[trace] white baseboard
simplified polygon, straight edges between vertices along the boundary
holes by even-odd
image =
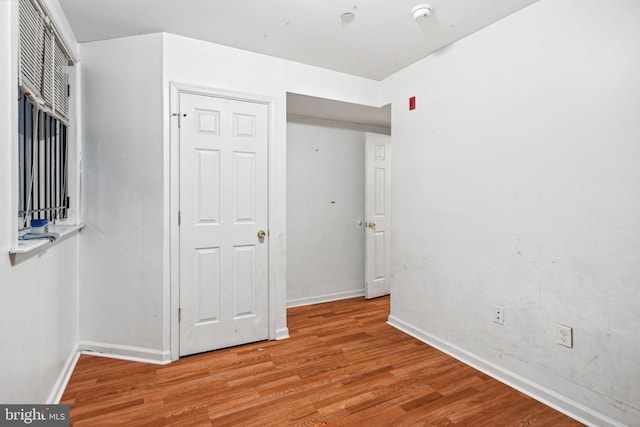
[[[440,339],[414,326],[391,315],[388,319],[388,324],[474,368],[513,388],[587,425],[594,426],[607,426],[624,427],[624,425],[598,412],[530,380],[466,351],[446,341]]]
[[[80,351],[84,354],[113,358],[132,361],[156,364],[163,365],[171,363],[171,355],[170,351],[162,351],[153,349],[104,343],[89,341],[80,341],[78,346]]]
[[[287,308],[303,306],[334,301],[345,299],[360,297],[364,296],[365,292],[364,288],[356,290],[339,292],[310,297],[288,300],[287,303]]]
[[[47,400],[47,404],[58,404],[62,397],[80,356],[80,352],[77,345],[76,345],[70,354]]]
[[[281,340],[288,339],[290,338],[289,333],[289,331],[287,327],[282,328],[278,329],[277,328],[275,335],[275,340]]]

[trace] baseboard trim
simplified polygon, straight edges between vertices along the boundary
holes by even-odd
[[[334,301],[345,299],[360,297],[364,296],[365,292],[364,288],[356,290],[339,292],[310,297],[288,300],[287,303],[287,308],[290,308]]]
[[[153,349],[138,347],[88,341],[81,341],[79,344],[80,353],[84,354],[139,362],[163,365],[171,363],[171,355],[170,351],[162,351]]]
[[[624,425],[598,412],[530,380],[466,351],[446,341],[436,337],[402,320],[390,315],[387,323],[397,329],[439,350],[464,363],[519,391],[555,409],[584,424],[592,426],[601,426],[624,427]]]
[[[275,340],[281,340],[288,339],[290,338],[289,331],[287,327],[283,327],[285,328],[280,328],[276,330],[275,336]]]
[[[47,404],[58,404],[63,396],[64,392],[74,370],[80,356],[80,352],[78,346],[76,345],[70,354],[47,400]]]

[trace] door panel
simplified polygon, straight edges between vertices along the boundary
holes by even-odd
[[[234,288],[235,292],[234,299],[235,307],[234,314],[234,318],[241,316],[255,315],[254,295],[255,281],[255,252],[253,246],[234,247]]]
[[[268,246],[264,238],[258,238],[258,231],[267,229],[267,181],[268,107],[262,104],[194,94],[182,93],[180,99],[181,124],[180,129],[180,305],[181,310],[180,331],[180,356],[267,339],[268,335]]]
[[[209,248],[207,249],[200,249],[196,251],[197,255],[197,275],[196,280],[199,293],[198,296],[199,309],[196,324],[202,324],[208,322],[216,322],[220,320],[220,308],[219,304],[220,284],[220,252],[219,248]]]
[[[365,298],[372,298],[390,294],[390,217],[389,213],[390,197],[390,137],[385,135],[367,133],[365,141],[366,145],[365,150],[366,155],[365,164],[366,173],[365,186],[365,216],[366,220],[365,253]]]
[[[235,186],[234,193],[234,204],[235,208],[234,213],[234,218],[236,223],[243,222],[250,223],[255,221],[255,192],[256,188],[255,153],[249,153],[233,152],[234,170],[234,182]]]
[[[199,223],[217,223],[220,215],[220,152],[216,150],[201,150],[196,150],[197,162],[197,167],[196,172],[198,177],[196,195],[198,198],[198,219]]]

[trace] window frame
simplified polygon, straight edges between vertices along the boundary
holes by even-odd
[[[32,96],[30,101],[38,103],[41,109],[66,125],[67,154],[66,159],[66,190],[69,202],[66,219],[58,218],[52,231],[62,231],[66,234],[68,229],[80,229],[84,226],[80,221],[80,189],[81,171],[79,133],[77,122],[77,105],[79,88],[77,84],[78,60],[76,49],[78,45],[59,4],[45,0],[27,0],[37,6],[46,17],[46,24],[55,42],[54,48],[64,53],[67,65],[68,84],[63,86],[66,96],[66,116],[42,96]],[[23,215],[18,212],[23,209],[19,200],[20,190],[20,159],[19,101],[22,91],[33,92],[33,87],[24,82],[20,68],[20,1],[16,0],[12,2],[12,42],[14,49],[13,60],[17,71],[12,76],[15,98],[12,108],[12,140],[10,152],[12,152],[11,181],[11,191],[14,195],[11,201],[11,215],[14,219],[12,236],[13,246],[18,250],[24,245],[17,239],[25,230]],[[54,82],[53,87],[61,88]],[[54,77],[56,70],[52,69]]]

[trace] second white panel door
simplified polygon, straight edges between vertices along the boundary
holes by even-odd
[[[391,187],[390,183],[391,167],[391,142],[389,136],[371,133],[366,133],[365,142],[365,175],[365,216],[366,220],[365,251],[365,298],[373,298],[390,294],[390,197]]]

